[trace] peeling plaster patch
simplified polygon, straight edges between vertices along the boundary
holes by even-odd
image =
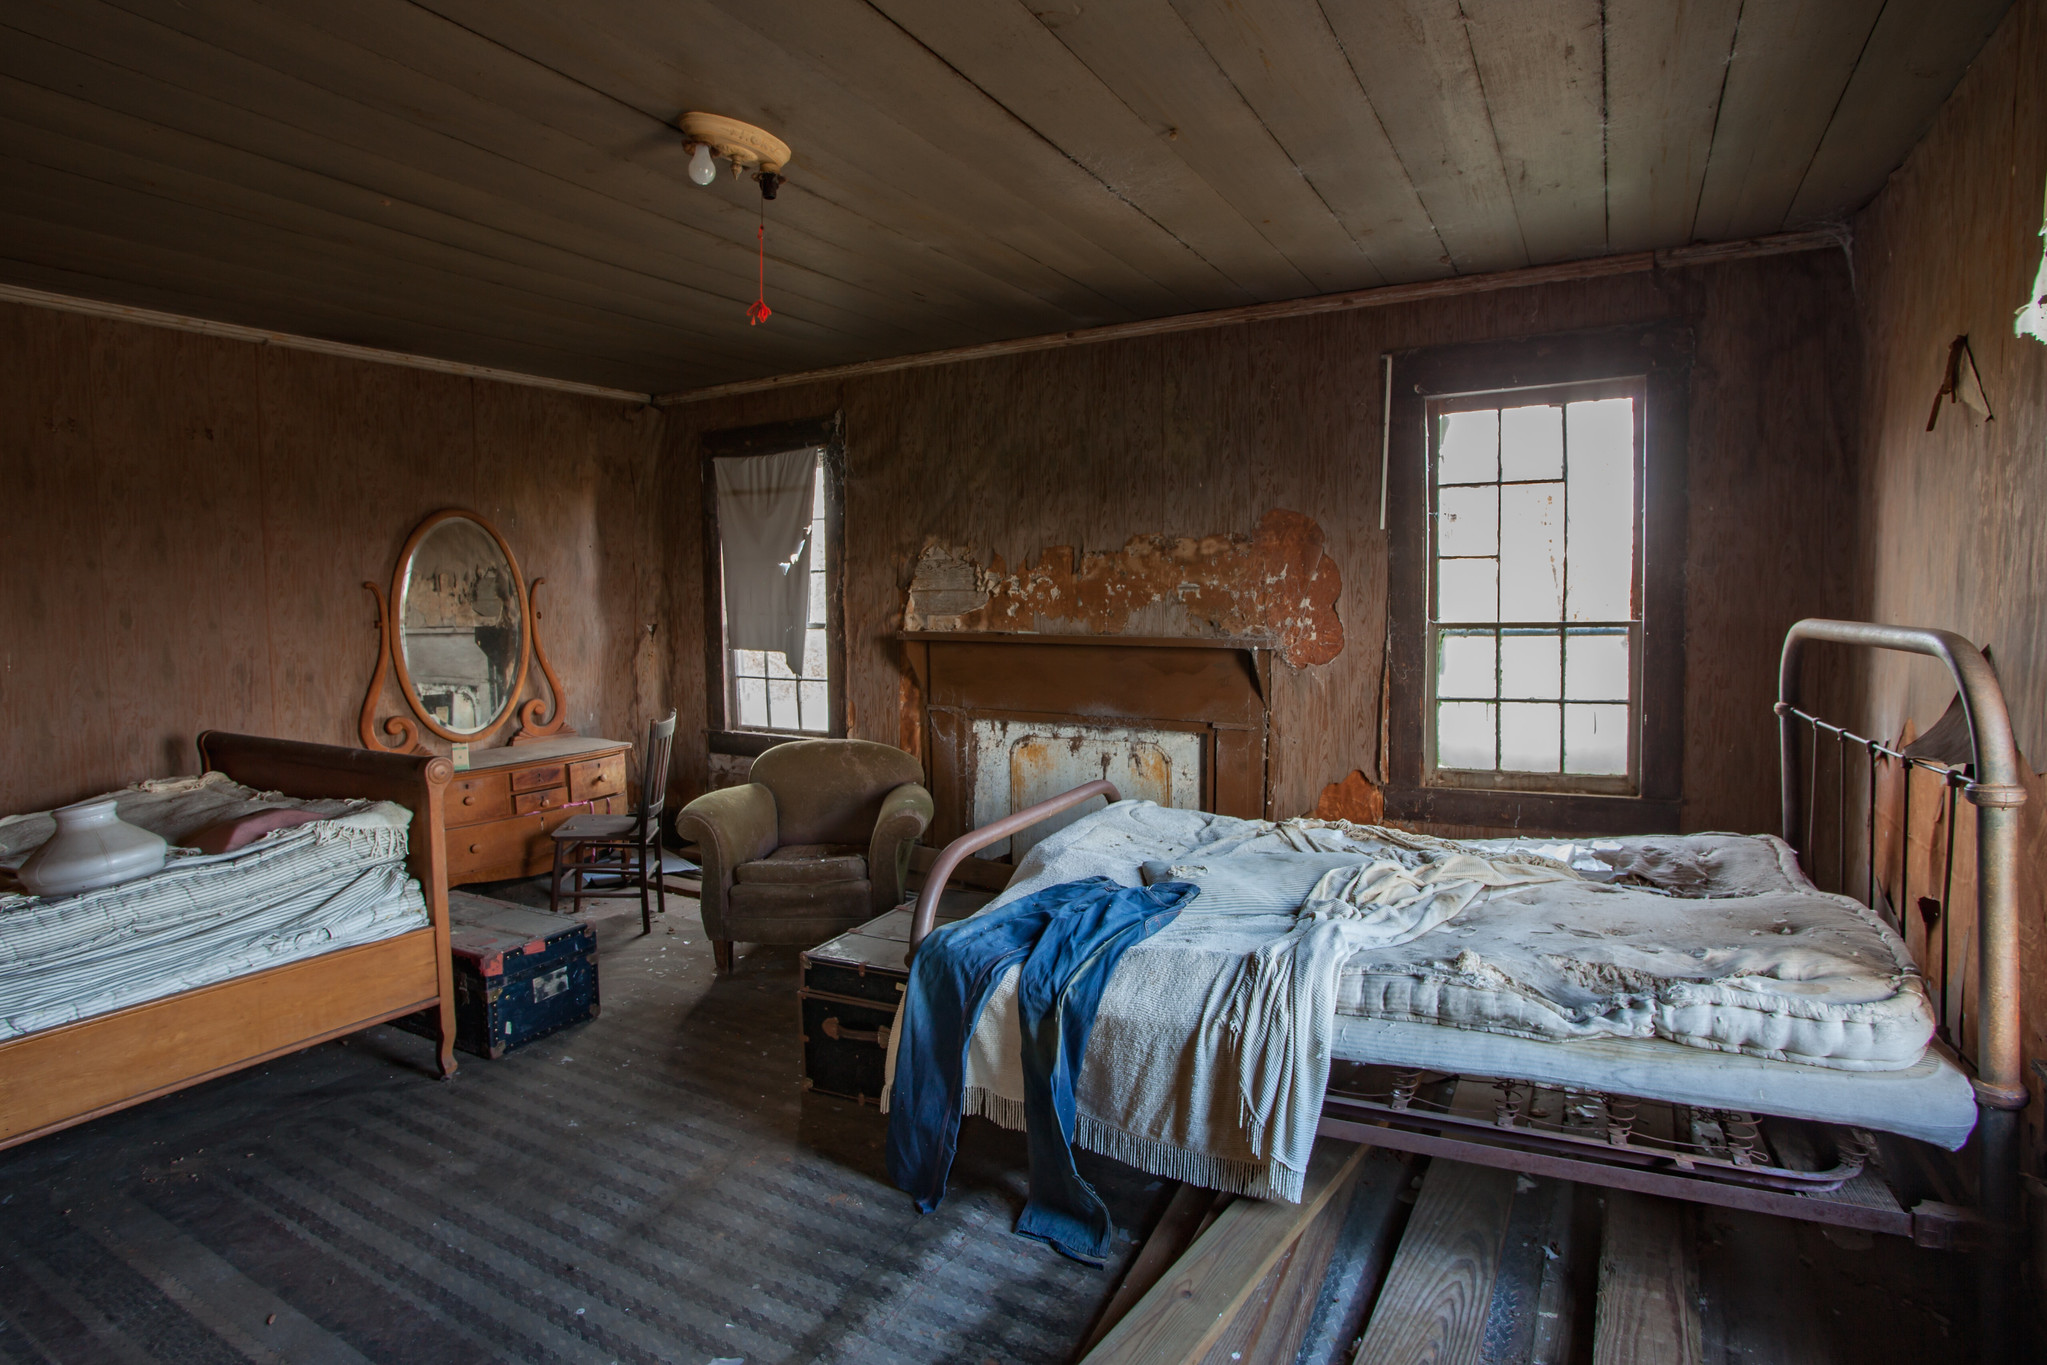
[[[1316,819],[1347,821],[1354,824],[1379,825],[1384,823],[1384,800],[1382,791],[1358,770],[1353,770],[1338,782],[1324,787],[1313,813]]]
[[[933,545],[922,552],[910,585],[904,625],[911,630],[1030,631],[1041,621],[1071,621],[1093,635],[1125,634],[1135,613],[1158,601],[1175,604],[1185,616],[1190,633],[1272,640],[1290,665],[1329,663],[1343,649],[1343,629],[1335,608],[1341,587],[1339,566],[1323,550],[1324,534],[1312,517],[1278,508],[1265,515],[1252,535],[1136,536],[1120,550],[1076,556],[1071,546],[1052,546],[1011,573],[998,555],[984,569],[965,553]]]

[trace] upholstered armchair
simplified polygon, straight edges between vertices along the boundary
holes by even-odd
[[[731,972],[734,941],[812,946],[891,909],[903,900],[911,846],[932,820],[934,807],[916,759],[899,749],[869,741],[821,739],[781,743],[755,758],[746,784],[708,793],[687,804],[675,818],[678,836],[699,846],[702,869],[701,909],[719,972]]]

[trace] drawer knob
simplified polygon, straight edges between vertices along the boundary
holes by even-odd
[[[473,794],[467,794],[462,799],[462,803],[466,806],[474,804],[475,798]]]
[[[468,851],[472,854],[476,854],[480,852],[480,845],[472,843],[469,847]]]

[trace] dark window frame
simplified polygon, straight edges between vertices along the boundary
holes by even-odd
[[[1386,810],[1391,818],[1440,824],[1580,833],[1626,833],[1674,830],[1680,817],[1683,784],[1684,635],[1689,385],[1693,335],[1687,325],[1667,322],[1500,342],[1471,343],[1394,354],[1387,476],[1389,514],[1387,678],[1384,721]],[[1640,762],[1635,795],[1543,791],[1431,781],[1427,707],[1434,690],[1428,645],[1430,564],[1428,404],[1435,399],[1637,377],[1644,383],[1642,486],[1642,580]]]
[[[700,441],[700,469],[703,509],[703,565],[706,663],[706,726],[710,753],[751,756],[791,739],[845,737],[844,502],[845,454],[842,414],[707,432]],[[825,489],[826,579],[827,728],[825,733],[735,728],[726,710],[730,686],[726,670],[728,654],[723,628],[722,540],[719,527],[715,459],[771,454],[810,446],[822,447]]]

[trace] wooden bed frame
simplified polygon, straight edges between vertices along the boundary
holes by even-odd
[[[224,1074],[421,1010],[438,1009],[438,1066],[442,1078],[454,1075],[454,996],[449,941],[443,802],[454,768],[445,757],[395,754],[208,731],[197,740],[202,764],[252,788],[303,798],[387,799],[413,811],[407,864],[425,893],[430,925],[373,943],[346,948],[0,1043],[0,1148],[10,1147]]]

